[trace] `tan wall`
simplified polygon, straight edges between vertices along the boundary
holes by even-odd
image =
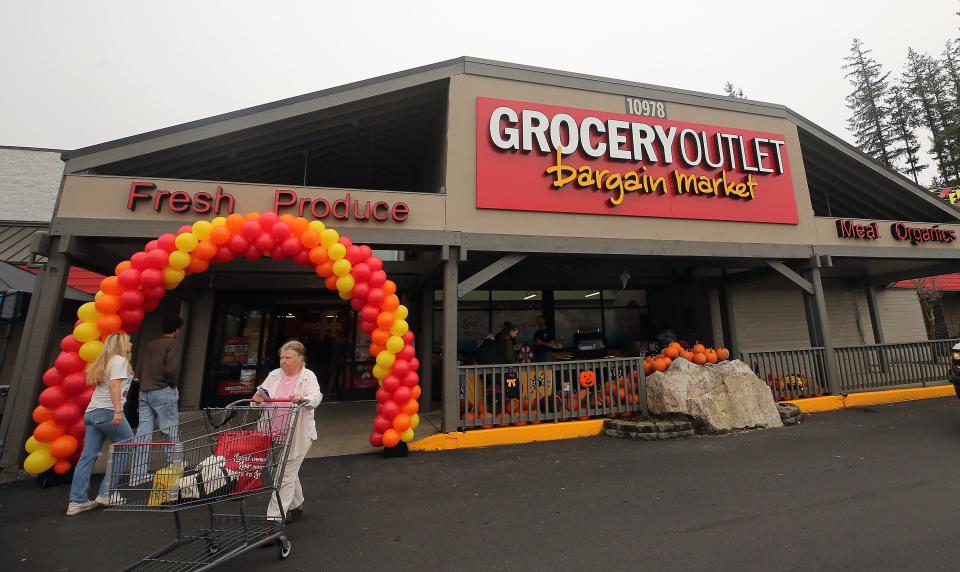
[[[948,331],[949,337],[960,337],[960,295],[954,292],[948,292],[943,294],[942,301],[942,307]]]
[[[757,351],[796,348],[809,348],[810,346],[801,290],[778,279],[771,279],[745,285],[739,285],[730,289],[738,341],[741,350]]]
[[[883,332],[887,343],[922,341],[928,338],[917,293],[911,289],[885,289],[877,292],[877,303],[883,327]]]

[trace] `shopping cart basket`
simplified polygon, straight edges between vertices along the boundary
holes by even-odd
[[[109,503],[107,511],[173,512],[176,526],[176,539],[125,570],[206,570],[264,544],[276,542],[281,560],[290,555],[291,543],[284,533],[285,512],[279,497],[279,489],[300,407],[282,399],[265,399],[262,406],[247,400],[236,401],[225,408],[207,408],[199,418],[111,445],[106,474]],[[274,494],[281,512],[279,520],[268,519],[266,515],[247,515],[248,504],[255,496],[267,501]],[[206,506],[210,525],[188,532],[184,532],[181,514],[184,510]]]

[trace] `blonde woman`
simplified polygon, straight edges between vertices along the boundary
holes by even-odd
[[[299,413],[299,417],[290,437],[290,447],[284,472],[281,478],[279,494],[288,524],[301,516],[304,498],[299,477],[299,468],[317,435],[314,417],[314,409],[321,403],[323,396],[320,391],[316,375],[305,367],[305,346],[298,341],[289,341],[280,348],[280,368],[271,372],[257,389],[252,399],[256,403],[263,403],[265,398],[288,399],[295,404],[299,403],[303,405]],[[272,496],[267,511],[268,519],[279,520],[281,515],[276,496]]]
[[[100,354],[87,371],[87,385],[95,387],[92,397],[84,415],[85,436],[82,453],[75,469],[70,494],[67,515],[71,516],[109,503],[106,494],[108,475],[103,479],[98,497],[92,502],[88,498],[92,470],[106,438],[114,442],[131,439],[134,435],[123,413],[123,406],[132,378],[133,371],[130,363],[131,339],[125,332],[108,335]],[[123,467],[114,467],[113,474],[123,472]]]

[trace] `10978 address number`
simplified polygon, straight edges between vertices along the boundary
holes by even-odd
[[[664,102],[655,100],[644,99],[632,97],[625,97],[627,113],[637,115],[661,118],[666,118],[666,106]]]

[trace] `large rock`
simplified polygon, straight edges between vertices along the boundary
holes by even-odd
[[[698,425],[708,432],[722,432],[740,429],[778,427],[784,426],[768,385],[758,378],[748,365],[738,360],[700,366],[678,357],[664,373],[655,372],[647,377],[647,394],[649,411],[654,414],[681,413],[693,417]]]

